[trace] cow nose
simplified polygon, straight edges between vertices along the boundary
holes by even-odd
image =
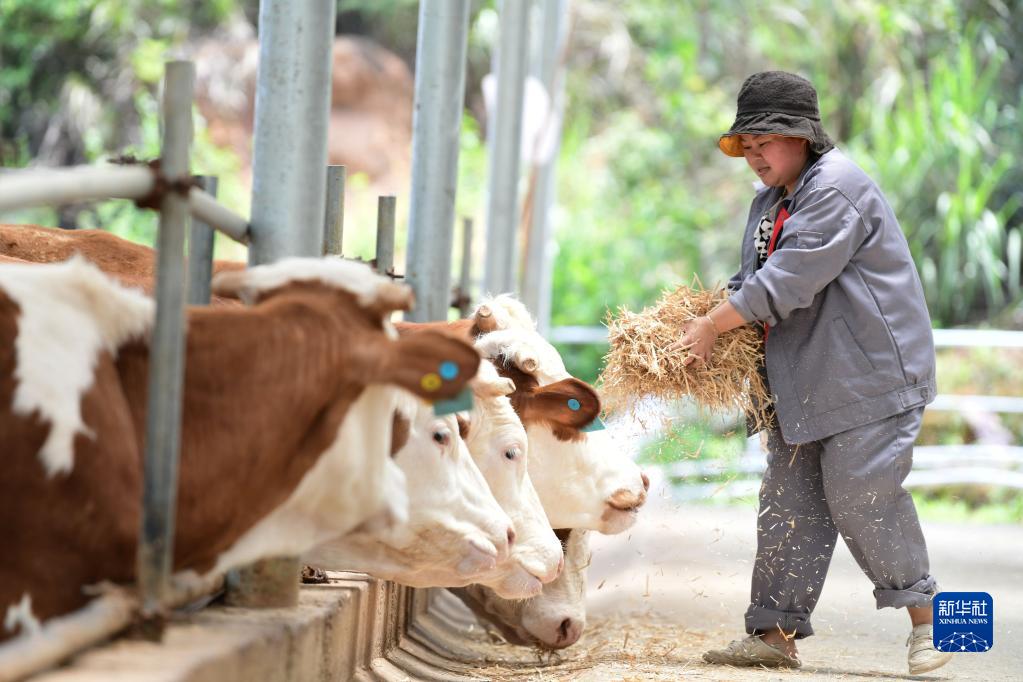
[[[556,576],[560,576],[564,569],[564,557],[562,556],[559,560],[558,568],[557,569]]]
[[[649,491],[650,486],[650,482],[649,478],[646,474],[641,472],[641,478],[643,485],[644,491]]]
[[[516,538],[516,533],[512,527],[508,527],[506,535],[509,549],[513,546]]]
[[[569,618],[565,618],[561,623],[559,627],[559,634],[561,639],[567,638],[570,627],[573,621]]]
[[[582,628],[580,623],[570,618],[565,618],[560,624],[558,630],[557,647],[561,648],[569,646],[575,643],[579,638],[582,632]]]

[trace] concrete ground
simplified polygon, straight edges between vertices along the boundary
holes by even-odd
[[[616,537],[594,536],[589,581],[587,632],[577,645],[543,664],[481,670],[481,676],[540,680],[786,680],[885,679],[1023,681],[1023,527],[924,523],[933,572],[946,591],[988,591],[994,598],[995,633],[993,650],[983,654],[959,654],[948,665],[928,675],[908,676],[905,643],[910,624],[904,610],[875,610],[871,585],[842,544],[838,548],[813,621],[817,635],[800,643],[804,669],[792,672],[725,668],[703,664],[699,653],[742,635],[743,613],[748,603],[751,563],[754,556],[756,511],[752,506],[676,505],[662,487],[631,533]]]

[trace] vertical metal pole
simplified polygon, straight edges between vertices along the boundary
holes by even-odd
[[[213,269],[213,255],[215,230],[205,223],[197,220],[192,223],[189,234],[188,261],[188,283],[187,299],[189,304],[196,305],[209,305],[211,296],[211,280]],[[215,197],[218,189],[218,178],[214,176],[199,176],[200,185],[205,192]]]
[[[157,246],[156,322],[152,336],[147,398],[141,531],[137,558],[139,583],[143,601],[143,613],[150,615],[158,613],[166,596],[172,567],[184,368],[185,236],[190,218],[187,197],[171,192],[162,199]],[[192,140],[192,109],[195,72],[192,62],[174,61],[166,64],[163,100],[163,130],[161,171],[169,179],[189,178],[190,145]]]
[[[414,321],[442,320],[447,318],[450,292],[450,275],[460,131],[464,97],[468,24],[470,4],[467,0],[421,0],[418,23],[413,128],[412,181],[406,275],[416,294],[416,306],[407,316]]]
[[[550,95],[550,108],[549,124],[558,123],[552,157],[542,162],[536,170],[537,174],[533,206],[526,247],[525,264],[521,285],[522,301],[535,316],[540,334],[547,334],[550,326],[552,274],[556,246],[552,237],[551,213],[556,201],[556,167],[561,135],[560,125],[563,91],[563,80],[558,72],[565,39],[567,0],[539,0],[542,11],[542,28],[536,44],[539,53],[535,73]]]
[[[458,298],[460,317],[465,318],[469,315],[472,299],[470,295],[470,284],[472,260],[472,253],[473,231],[474,227],[472,218],[463,217],[462,255],[458,291]]]
[[[523,96],[528,54],[528,22],[531,0],[504,0],[501,4],[499,27],[500,35],[496,56],[497,94],[494,115],[488,126],[493,132],[489,137],[489,170],[486,253],[484,275],[484,291],[491,293],[513,292],[517,283],[516,266],[519,259],[516,239],[520,212],[518,190],[521,155],[522,113]]]
[[[342,165],[328,165],[326,179],[326,199],[324,231],[323,254],[340,256],[342,252],[342,244],[344,217],[344,205],[346,174],[346,167]]]
[[[396,214],[396,197],[392,195],[378,197],[378,212],[376,242],[376,268],[378,272],[385,274],[394,274],[394,253]]]
[[[256,90],[251,235],[249,258],[251,264],[268,263],[287,256],[319,256],[323,253],[327,159],[326,144],[332,82],[331,76],[336,0],[261,0],[259,15],[260,56]],[[228,574],[228,603],[253,607],[280,607],[297,605],[300,565],[297,556],[267,560]]]
[[[335,0],[261,0],[259,15],[259,65],[256,89],[250,263],[255,264],[270,262],[286,256],[317,256],[322,253],[327,155],[326,145],[331,89],[332,46],[336,7]]]

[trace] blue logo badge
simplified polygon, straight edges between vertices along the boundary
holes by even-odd
[[[942,592],[935,596],[932,602],[933,614],[933,644],[938,651],[959,653],[972,652],[987,652],[993,645],[993,600],[990,594],[983,592]]]

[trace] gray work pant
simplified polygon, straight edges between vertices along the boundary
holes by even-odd
[[[913,501],[901,484],[911,469],[912,451],[923,413],[922,407],[814,442],[795,446],[786,444],[777,428],[768,432],[767,468],[759,494],[758,547],[752,578],[751,604],[745,615],[747,633],[781,629],[800,638],[814,634],[809,620],[821,592],[839,533],[857,562],[875,586],[876,607],[928,607],[938,587],[929,572],[928,554]]]

